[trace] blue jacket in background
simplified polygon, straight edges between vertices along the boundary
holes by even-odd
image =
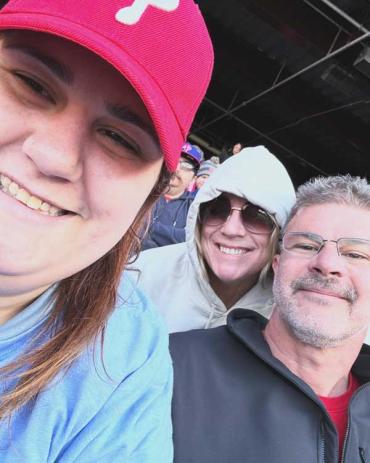
[[[152,219],[147,233],[142,242],[142,250],[179,243],[185,241],[185,229],[188,211],[195,196],[195,192],[185,192],[178,198],[167,201],[164,197],[160,197],[154,207],[152,214]]]

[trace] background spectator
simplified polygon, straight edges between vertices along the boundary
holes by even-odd
[[[244,146],[242,143],[239,142],[235,144],[234,145],[232,149],[232,155],[234,155],[240,153]]]
[[[197,190],[199,190],[208,179],[210,175],[218,166],[219,165],[215,163],[211,160],[207,160],[202,162],[196,176],[195,183]]]
[[[245,146],[245,144],[240,142],[236,142],[231,148],[231,146],[225,147],[219,157],[220,158],[220,162],[222,163],[229,158],[234,155],[239,153]]]
[[[194,193],[187,190],[193,182],[203,156],[203,152],[195,145],[186,142],[183,146],[181,156],[176,170],[171,177],[169,188],[167,192],[159,198],[153,210],[151,222],[145,235],[142,244],[142,250],[151,248],[164,246],[185,241],[185,229],[187,214],[190,206],[194,198]]]

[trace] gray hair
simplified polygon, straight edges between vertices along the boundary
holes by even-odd
[[[334,176],[313,178],[300,186],[297,191],[297,200],[289,215],[283,231],[284,231],[289,223],[300,209],[311,206],[316,205],[331,203],[356,206],[366,209],[370,209],[370,185],[366,179],[357,176],[355,177],[348,174]]]

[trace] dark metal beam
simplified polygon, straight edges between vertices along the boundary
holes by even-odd
[[[212,125],[225,117],[232,117],[241,121],[241,119],[235,117],[235,113],[242,108],[281,87],[294,79],[324,63],[334,57],[344,52],[344,51],[370,37],[370,31],[364,34],[341,47],[319,59],[294,74],[252,97],[248,100],[244,101],[238,105],[233,108],[229,110],[221,109],[225,112],[221,115],[204,124],[195,131],[198,132]]]

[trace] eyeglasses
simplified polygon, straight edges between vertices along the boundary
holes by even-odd
[[[180,160],[178,165],[179,169],[186,171],[195,171],[195,167],[191,162],[184,160]]]
[[[343,257],[348,261],[352,263],[361,263],[370,261],[370,240],[355,238],[340,238],[337,240],[328,240],[324,239],[319,235],[311,233],[295,232],[288,232],[283,235],[281,242],[283,250],[306,257],[311,257],[317,255],[327,243],[335,243],[338,255]]]
[[[247,203],[242,207],[232,207],[230,201],[227,196],[222,195],[213,200],[200,205],[199,215],[199,219],[202,224],[206,224],[212,226],[217,226],[227,222],[234,210],[240,212],[243,225],[250,232],[257,234],[270,234],[277,226],[277,224],[274,217],[259,207],[249,203]]]

